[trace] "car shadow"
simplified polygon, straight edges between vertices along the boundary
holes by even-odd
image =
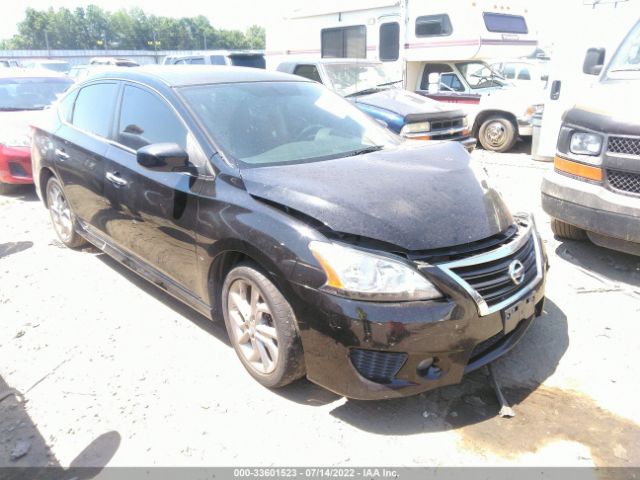
[[[592,276],[597,275],[599,279],[612,284],[607,288],[614,288],[617,281],[640,288],[640,257],[601,247],[587,240],[583,241],[563,240],[561,244],[556,248],[555,253],[563,259],[583,269],[585,273]],[[608,287],[604,284],[603,289]]]
[[[177,314],[187,319],[207,333],[215,337],[228,346],[232,347],[223,321],[213,321],[170,295],[169,293],[146,280],[136,273],[124,266],[119,262],[108,255],[102,252],[95,255],[98,259],[116,271],[123,277],[136,287],[140,289],[173,310]]]
[[[110,431],[100,435],[82,450],[66,469],[59,462],[52,448],[47,442],[26,410],[26,400],[20,392],[10,387],[0,375],[0,475],[4,480],[25,479],[75,478],[79,480],[91,479],[98,475],[111,460],[120,446],[121,436],[117,431]]]
[[[0,243],[0,259],[16,253],[18,253],[33,247],[33,241],[17,241],[19,242],[14,242]]]
[[[407,398],[370,402],[349,399],[330,413],[337,418],[367,432],[388,435],[408,435],[429,432],[444,431],[494,419],[498,414],[499,406],[485,369],[481,369],[465,376],[461,384],[445,387]],[[494,363],[493,367],[500,384],[508,392],[507,399],[516,410],[554,371],[569,345],[567,318],[561,309],[551,300],[546,300],[543,314],[534,321],[525,336],[513,350]]]
[[[11,198],[27,202],[40,201],[36,193],[35,188],[33,184],[29,184],[27,185],[14,185],[11,191],[4,194],[1,196],[4,197]]]

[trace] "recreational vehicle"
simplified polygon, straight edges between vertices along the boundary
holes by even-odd
[[[405,0],[353,0],[341,2],[327,2],[295,11],[267,29],[267,64],[272,69],[292,55],[313,58],[361,58],[385,62],[390,72],[403,81],[404,88],[439,100],[459,104],[467,110],[474,133],[485,148],[497,151],[508,151],[519,136],[531,135],[532,105],[541,101],[539,89],[516,88],[488,67],[484,59],[523,56],[534,50],[537,44],[527,22],[527,9],[518,7],[520,2],[488,2],[484,0],[412,2]]]

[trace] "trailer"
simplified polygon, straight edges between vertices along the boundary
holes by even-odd
[[[438,100],[458,104],[467,111],[474,134],[485,148],[497,151],[508,151],[519,137],[531,135],[532,105],[541,101],[541,91],[515,87],[489,68],[484,59],[523,56],[533,51],[538,44],[527,22],[528,12],[521,1],[499,2],[482,0],[457,1],[435,0],[420,2],[408,0],[350,0],[338,2],[325,2],[295,10],[267,29],[267,68],[274,68],[290,56],[314,58],[358,58],[382,61],[397,79],[402,79],[405,88]]]

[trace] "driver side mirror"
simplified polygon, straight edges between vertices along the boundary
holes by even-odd
[[[188,154],[184,149],[177,144],[173,143],[157,143],[142,147],[137,152],[137,163],[141,166],[153,171],[162,172],[184,172],[189,170]]]
[[[435,94],[439,93],[440,90],[441,74],[437,72],[433,72],[428,75],[428,93],[431,94]]]
[[[602,48],[589,48],[586,53],[583,65],[583,73],[590,75],[599,75],[602,70],[604,65],[606,49]]]

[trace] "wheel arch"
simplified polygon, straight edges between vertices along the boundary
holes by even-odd
[[[38,175],[38,184],[36,190],[40,197],[46,207],[48,207],[46,187],[47,183],[51,177],[57,177],[51,168],[47,167],[40,168]]]

